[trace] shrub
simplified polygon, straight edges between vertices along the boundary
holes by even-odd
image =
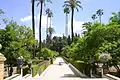
[[[49,61],[46,61],[42,63],[41,61],[40,65],[32,65],[32,75],[33,77],[38,74],[41,74],[49,65]]]

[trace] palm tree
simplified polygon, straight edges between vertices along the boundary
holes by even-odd
[[[46,10],[47,20],[46,31],[46,38],[48,34],[48,16],[51,10],[48,8]]]
[[[66,13],[66,23],[65,32],[67,38],[68,35],[68,15],[70,12],[69,8],[65,7],[64,10],[65,15]]]
[[[79,0],[67,0],[69,1],[65,1],[63,7],[66,7],[71,8],[72,13],[71,16],[71,30],[72,42],[73,40],[74,35],[73,28],[73,20],[74,14],[74,10],[75,8],[78,12],[79,11],[78,7],[81,8],[82,8],[81,3]]]
[[[51,20],[53,16],[53,14],[51,10],[50,11],[48,15],[48,16],[50,19],[48,31],[50,36],[50,40],[52,37],[52,33],[54,33],[54,28],[51,27],[51,21],[53,20]]]
[[[103,14],[103,9],[98,9],[100,10],[97,10],[96,14],[99,16],[100,23],[101,25],[101,17]]]
[[[41,52],[41,23],[42,15],[43,3],[45,3],[45,1],[48,2],[52,3],[51,2],[50,0],[35,0],[38,1],[37,7],[40,3],[40,14],[39,27],[39,42],[40,54]]]
[[[51,21],[53,20],[51,20],[53,16],[53,14],[51,10],[48,15],[49,19],[50,17],[49,27],[51,27]]]
[[[95,22],[95,21],[97,18],[96,14],[94,14],[90,17],[94,20],[94,24]]]
[[[46,28],[48,28],[48,14],[50,13],[50,9],[48,7],[45,12],[46,12],[47,18],[47,23]],[[46,29],[46,34],[49,32],[47,30],[49,29]]]

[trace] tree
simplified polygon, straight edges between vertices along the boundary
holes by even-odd
[[[116,12],[112,12],[112,16],[113,15],[110,19],[110,22],[117,24],[120,24],[120,12],[114,13]]]
[[[48,31],[48,19],[49,17],[48,16],[51,10],[48,8],[46,10],[47,20],[46,31],[46,37],[47,39]]]
[[[1,8],[0,10],[0,14],[5,14],[3,10]]]
[[[46,12],[50,22],[49,23],[49,28],[48,26],[47,30],[49,34],[51,40],[52,34],[52,33],[56,32],[53,30],[55,29],[51,27],[51,20],[53,16],[53,15],[52,11],[49,9],[48,8]]]
[[[103,9],[98,9],[100,10],[97,10],[96,14],[99,16],[100,23],[101,25],[101,17],[103,14]]]
[[[74,35],[73,28],[73,20],[74,14],[74,10],[75,8],[78,12],[79,11],[78,7],[81,8],[82,8],[81,3],[79,0],[67,0],[69,1],[65,1],[63,6],[70,8],[71,8],[72,13],[71,14],[71,30],[72,42],[73,40]]]
[[[40,4],[40,20],[39,20],[39,48],[40,48],[40,51],[41,51],[41,20],[42,20],[42,9],[43,9],[43,3],[45,3],[45,2],[50,2],[51,3],[51,1],[50,0],[35,0],[38,1],[37,7]],[[40,53],[41,53],[41,52]]]
[[[1,9],[0,10],[0,26],[2,23],[7,24],[8,21],[6,17],[5,19],[4,16],[5,12]]]
[[[66,13],[66,22],[65,26],[66,24],[65,29],[65,34],[67,38],[68,36],[68,15],[70,12],[69,8],[65,7],[64,10],[65,15]]]
[[[48,58],[57,56],[58,54],[58,53],[47,48],[42,48],[42,54],[44,58],[44,59],[48,59]]]
[[[90,17],[94,20],[94,24],[95,22],[95,21],[97,18],[96,14],[94,14]]]
[[[18,25],[15,21],[11,20],[6,26],[4,29],[0,29],[0,42],[3,46],[2,50],[1,51],[7,59],[6,61],[6,65],[7,64],[10,66],[14,65],[13,66],[17,65],[17,61],[16,59],[21,56],[25,57],[24,58],[24,61],[29,61],[31,59],[32,55],[33,44],[35,44],[35,40],[31,29],[29,27]]]

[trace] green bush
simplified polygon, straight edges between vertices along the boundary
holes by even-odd
[[[88,64],[84,63],[84,61],[76,61],[72,59],[68,58],[70,59],[66,58],[64,58],[66,61],[70,63],[75,67],[81,72],[87,75],[88,76],[90,76],[90,70],[91,66]]]
[[[45,62],[42,63],[42,61],[40,64],[36,65],[32,65],[32,75],[33,77],[38,74],[41,74],[49,65],[49,61],[45,61]]]
[[[36,56],[33,60],[32,58],[32,64],[37,64],[43,61],[45,59],[40,58],[39,60]]]
[[[32,76],[34,76],[38,74],[38,65],[32,65]]]
[[[53,51],[47,48],[42,48],[42,52],[41,50],[42,54],[42,57],[43,55],[44,59],[49,59],[49,57],[54,57],[58,55],[58,52]]]

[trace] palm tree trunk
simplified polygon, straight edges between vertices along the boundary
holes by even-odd
[[[74,12],[74,8],[72,8],[72,12],[71,23],[71,30],[72,42],[73,42],[74,35],[73,28],[73,22]]]
[[[100,22],[101,25],[101,16],[99,16]]]
[[[34,12],[34,6],[35,2],[36,1],[32,0],[32,24],[33,34],[34,40],[35,38],[35,25]],[[33,54],[33,59],[35,56],[35,44],[33,44],[33,49],[34,47],[33,51],[34,49]]]
[[[39,56],[40,58],[41,50],[41,24],[42,16],[42,12],[43,2],[41,2],[40,14],[39,27],[39,44],[40,52]]]
[[[49,24],[50,31],[49,29],[50,33],[49,31],[50,35],[50,41],[52,39],[52,35],[51,28],[51,16],[50,19],[50,26]]]
[[[47,20],[46,31],[46,38],[47,39],[48,30],[48,14],[47,16]],[[48,41],[46,40],[46,43]]]
[[[95,23],[95,18],[94,20],[94,25]]]
[[[66,12],[66,23],[65,32],[67,38],[68,36],[68,14]]]
[[[34,14],[34,0],[32,0],[32,24],[33,34],[35,38],[35,27]]]

